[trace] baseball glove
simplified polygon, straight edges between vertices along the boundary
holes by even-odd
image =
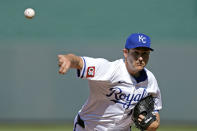
[[[152,113],[154,109],[154,101],[152,96],[150,95],[146,97],[141,99],[136,105],[134,108],[133,113],[133,120],[134,122],[136,127],[138,128],[142,131],[147,129],[151,123],[155,121],[156,120],[156,116]],[[142,115],[146,117],[141,121],[138,120],[140,114],[142,114]]]

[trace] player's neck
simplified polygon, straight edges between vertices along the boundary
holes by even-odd
[[[130,75],[131,75],[136,78],[140,76],[140,71],[137,72],[129,70],[131,71],[129,71]]]

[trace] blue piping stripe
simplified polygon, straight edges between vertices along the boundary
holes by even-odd
[[[82,58],[84,62],[84,66],[81,78],[85,77],[84,76],[85,71],[86,67],[86,62],[84,58],[82,56]]]

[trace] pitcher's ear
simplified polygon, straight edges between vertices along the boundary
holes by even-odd
[[[123,54],[125,58],[127,58],[129,50],[125,48],[121,51],[123,51]]]

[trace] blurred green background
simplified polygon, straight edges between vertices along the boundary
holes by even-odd
[[[77,78],[75,70],[70,70],[67,75],[58,75],[57,56],[59,54],[74,53],[81,56],[102,57],[112,61],[123,57],[122,52],[126,38],[132,33],[141,32],[149,35],[152,39],[152,46],[155,50],[152,54],[147,68],[151,70],[155,75],[158,81],[161,90],[163,102],[163,110],[160,112],[161,116],[161,131],[164,130],[197,130],[197,128],[191,128],[197,124],[197,105],[195,101],[197,98],[196,92],[197,56],[197,0],[167,0],[163,1],[159,0],[85,0],[13,0],[1,0],[0,3],[0,71],[0,130],[5,131],[12,130],[40,130],[66,130],[67,125],[60,125],[68,122],[68,130],[72,130],[72,122],[76,114],[88,97],[89,91],[87,85],[87,81]],[[25,18],[23,13],[25,9],[30,7],[36,10],[36,17],[30,20]],[[49,124],[60,124],[57,128]],[[185,127],[178,128],[180,124]],[[41,128],[36,124],[41,124]],[[36,125],[27,125],[32,123]],[[17,124],[24,124],[24,126]]]

